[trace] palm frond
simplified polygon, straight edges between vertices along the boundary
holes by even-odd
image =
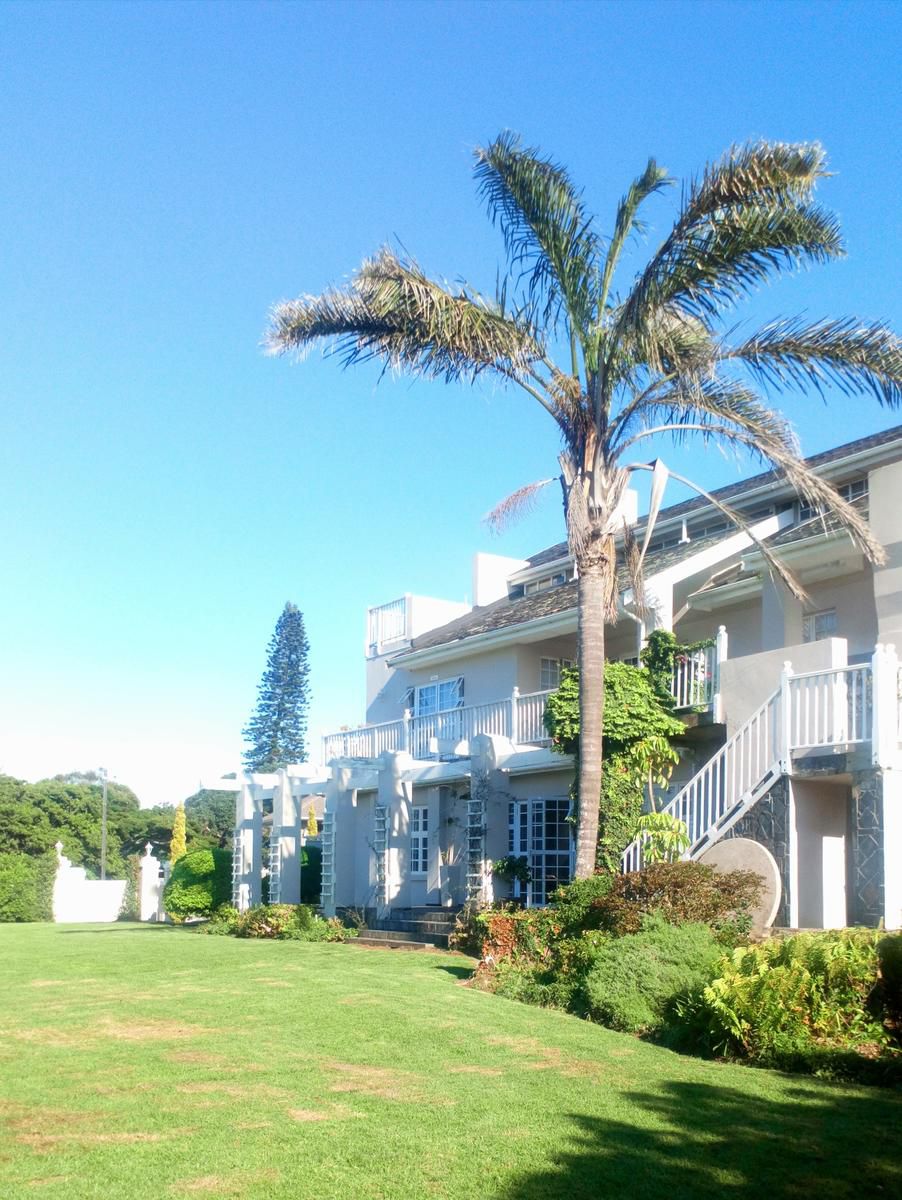
[[[582,200],[563,167],[540,155],[536,149],[523,147],[518,136],[505,132],[487,147],[475,150],[475,173],[479,194],[486,203],[492,223],[501,227],[511,268],[521,272],[533,310],[544,323],[556,324],[563,308],[569,316],[572,331],[581,332],[591,323],[595,308],[595,282],[599,243]]]
[[[488,369],[512,378],[521,378],[543,353],[532,329],[501,314],[492,304],[476,294],[451,290],[425,276],[415,264],[403,262],[389,250],[383,250],[377,257],[364,263],[347,289],[332,289],[319,296],[303,296],[275,307],[264,345],[271,354],[304,353],[317,340],[329,339],[344,365],[380,358],[388,368],[449,380],[473,379]]]
[[[602,275],[599,300],[599,318],[603,314],[615,270],[626,241],[631,232],[641,233],[645,231],[644,223],[638,218],[638,211],[648,197],[673,183],[665,169],[659,167],[654,159],[649,159],[644,172],[633,181],[618,206],[613,235],[605,259]]]
[[[736,381],[715,378],[701,381],[666,392],[643,408],[643,416],[648,423],[660,415],[665,424],[647,427],[622,445],[621,453],[641,438],[669,432],[679,439],[692,433],[704,439],[740,446],[774,467],[778,475],[786,480],[799,497],[815,508],[835,514],[843,528],[871,562],[883,563],[887,556],[860,511],[841,496],[829,482],[814,472],[800,456],[797,438],[791,426],[782,414],[765,406],[754,393]]]
[[[483,517],[483,521],[491,528],[492,532],[500,534],[534,509],[538,495],[545,487],[554,482],[554,479],[548,478],[524,486],[516,490],[500,502]]]
[[[805,390],[812,386],[820,391],[825,383],[832,383],[848,394],[872,394],[883,404],[893,408],[902,403],[902,340],[882,324],[865,325],[852,318],[819,321],[808,325],[796,318],[775,321],[753,334],[741,344],[724,352],[723,357],[742,361],[762,382],[779,390],[792,386]]]
[[[684,200],[678,224],[687,227],[727,206],[756,204],[760,201],[779,202],[786,200],[804,201],[809,198],[818,180],[827,176],[825,150],[817,143],[769,143],[761,141],[730,148],[717,163],[706,166],[701,178],[690,186]]]
[[[745,297],[772,275],[807,263],[824,262],[843,254],[839,225],[833,215],[815,205],[771,203],[726,209],[693,226],[662,255],[655,256],[640,276],[622,308],[621,323],[641,330],[650,314],[666,304],[698,317],[711,318]]]

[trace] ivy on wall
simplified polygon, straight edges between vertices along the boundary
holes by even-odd
[[[654,807],[654,787],[666,785],[679,756],[672,742],[686,731],[684,725],[672,713],[657,689],[650,669],[616,662],[606,664],[603,761],[604,769],[601,795],[597,866],[608,871],[617,871],[623,850],[633,840],[646,795]],[[544,722],[555,749],[579,759],[579,674],[575,668],[563,672],[559,689],[547,698]],[[670,672],[667,676],[668,696]]]

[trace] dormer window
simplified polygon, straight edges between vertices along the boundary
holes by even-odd
[[[565,572],[557,572],[544,577],[526,582],[524,586],[524,595],[530,595],[542,592],[561,585],[567,582],[567,576]]]
[[[836,489],[843,498],[850,502],[868,495],[868,477],[863,477],[839,486]],[[824,510],[819,506],[812,505],[806,501],[800,500],[798,506],[798,519],[800,523],[810,520],[816,516],[823,515]]]

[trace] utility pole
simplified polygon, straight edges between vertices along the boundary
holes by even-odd
[[[99,771],[102,782],[102,801],[101,824],[101,863],[100,868],[101,876],[101,880],[106,880],[107,842],[107,769],[102,767]]]

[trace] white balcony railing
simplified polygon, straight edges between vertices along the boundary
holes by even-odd
[[[480,733],[509,737],[517,745],[549,744],[543,721],[546,702],[550,689],[522,694],[515,688],[511,696],[502,700],[415,716],[407,712],[401,720],[329,734],[323,740],[323,763],[337,757],[374,758],[386,750],[406,750],[418,759],[454,756],[456,752],[466,753],[465,744]],[[673,671],[672,690],[678,711],[687,709],[708,710],[719,720],[719,666],[727,654],[727,631],[721,626],[714,645],[691,653],[678,661]],[[406,612],[405,600],[370,610],[372,645],[396,633]]]
[[[779,690],[743,725],[662,810],[685,823],[690,841],[685,857],[694,857],[725,833],[763,795],[779,776],[793,773],[793,754],[809,755],[821,749],[834,753],[870,748],[870,758],[875,767],[899,767],[902,738],[902,719],[899,715],[902,677],[894,647],[878,645],[870,663],[796,674],[788,663],[784,666]],[[643,839],[637,839],[624,851],[622,870],[638,870],[643,864]]]
[[[522,695],[515,689],[507,699],[471,706],[463,706],[439,712],[415,716],[407,712],[402,720],[329,734],[323,740],[323,762],[327,764],[335,757],[374,758],[386,750],[407,750],[416,760],[450,756],[467,753],[467,743],[478,734],[489,734],[508,737],[516,744],[531,745],[547,743],[549,739],[543,724],[545,702],[551,690]]]

